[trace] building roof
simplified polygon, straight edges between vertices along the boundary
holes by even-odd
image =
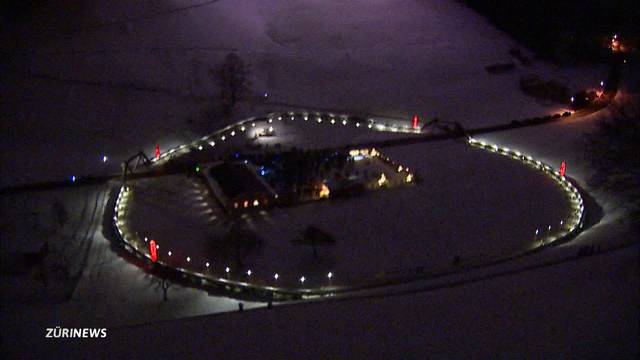
[[[212,167],[209,171],[209,174],[218,184],[224,193],[228,198],[235,198],[239,196],[248,196],[260,193],[269,194],[269,190],[253,171],[244,164],[240,163],[223,163]]]

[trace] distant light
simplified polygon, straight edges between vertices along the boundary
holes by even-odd
[[[252,123],[251,126],[254,127],[255,127],[255,123]]]
[[[370,130],[371,129],[373,125],[372,124],[368,124],[367,126]]]
[[[268,129],[268,132],[273,132],[274,130],[274,129],[271,125]]]
[[[277,273],[274,274],[274,278],[276,281],[279,277],[279,274]]]
[[[210,141],[209,144],[210,146],[214,147],[215,146],[215,142],[214,141]]]
[[[600,86],[604,86],[604,81],[601,81],[600,84]]]
[[[102,162],[105,163],[108,161],[108,157],[105,155],[103,155],[102,158]]]
[[[229,273],[230,272],[230,268],[228,267],[226,267],[225,270],[226,273]]]
[[[208,262],[207,261],[205,265],[207,268],[210,267],[210,263]]]
[[[384,173],[381,173],[380,177],[377,182],[379,186],[383,186],[383,185],[388,183],[388,181]]]
[[[252,272],[250,269],[248,270],[247,271],[247,276],[251,276]]]
[[[413,175],[409,173],[409,175],[408,173],[405,179],[406,182],[409,183],[413,181]]]
[[[574,98],[573,95],[570,99],[571,102],[574,102]]]
[[[71,176],[70,178],[71,182],[74,182],[75,184],[76,180],[76,176]]]
[[[186,258],[187,262],[190,262],[192,260],[190,259],[192,258],[188,257]]]
[[[203,146],[201,145],[199,145],[198,148],[198,150],[203,150]]]
[[[144,240],[146,243],[148,241],[148,237],[145,237]]]
[[[306,279],[305,278],[303,275],[300,279],[300,282],[303,283],[304,283]]]
[[[155,245],[155,241],[153,240],[152,239],[149,243],[149,247],[150,255],[152,261],[155,262],[157,261],[157,250],[159,249],[159,245]]]
[[[329,272],[327,275],[327,276],[330,280],[333,276],[332,272]]]
[[[172,256],[172,251],[168,251],[168,256]]]
[[[223,135],[221,138],[222,141],[225,141],[226,137]]]
[[[268,121],[268,123],[272,123],[273,121],[273,119],[269,118]]]
[[[412,127],[413,129],[417,129],[418,128],[418,124],[419,120],[417,113],[416,115],[415,113],[412,119]]]
[[[328,198],[330,194],[330,190],[327,186],[327,185],[323,183],[321,186],[321,189],[318,195],[320,199],[321,198]]]
[[[240,130],[244,132],[245,130],[245,126],[241,126]]]
[[[253,206],[258,206],[259,204],[259,202],[256,198],[253,202]]]
[[[196,172],[200,172],[200,166],[196,166],[195,169]]]
[[[348,124],[347,123],[347,120],[343,120],[342,123],[344,125]]]

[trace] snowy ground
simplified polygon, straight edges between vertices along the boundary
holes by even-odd
[[[279,273],[278,284],[294,285],[303,274],[307,279],[305,285],[313,287],[325,284],[328,271],[334,273],[333,285],[353,285],[377,276],[409,273],[420,267],[429,272],[451,269],[453,256],[460,256],[463,263],[477,263],[510,256],[531,248],[536,240],[547,234],[547,226],[552,225],[551,235],[558,231],[560,221],[567,218],[569,210],[567,200],[558,186],[540,172],[507,158],[472,148],[462,142],[449,141],[388,148],[383,153],[395,161],[409,167],[425,180],[421,183],[411,186],[371,192],[349,199],[337,199],[253,213],[243,220],[263,241],[261,247],[243,260],[243,269],[233,269],[233,278],[239,277],[243,281],[272,282],[271,275]],[[233,259],[220,258],[211,243],[223,237],[229,225],[229,219],[199,182],[178,176],[135,182],[129,213],[129,230],[156,240],[162,246],[161,253],[165,260],[169,250],[177,266],[202,270],[206,262],[214,264],[207,270],[222,276],[224,268],[232,264]],[[320,246],[318,259],[312,258],[310,249],[291,243],[312,223],[336,238],[336,245]],[[342,137],[339,126],[335,131],[334,142],[348,141],[350,137]],[[287,136],[283,140],[276,136],[277,140],[288,147]],[[244,274],[249,268],[253,272],[249,280]],[[536,239],[535,229],[543,231]]]
[[[103,209],[106,205],[107,185],[71,191],[2,196],[2,207],[6,216],[2,222],[7,231],[7,239],[20,239],[20,241],[3,241],[2,256],[3,268],[1,288],[3,308],[2,325],[4,329],[19,329],[18,324],[28,311],[32,319],[23,324],[34,330],[62,323],[77,326],[87,326],[103,324],[110,326],[197,315],[237,309],[237,301],[222,297],[210,297],[204,292],[172,284],[168,291],[168,301],[163,301],[163,295],[158,279],[149,275],[137,264],[131,263],[114,249],[110,226],[103,227]],[[44,238],[50,239],[51,252],[45,262],[47,281],[43,281],[32,269],[14,270],[24,268],[18,260],[23,252],[38,250]],[[53,216],[41,210],[50,211],[51,204],[56,197],[62,199],[69,214],[78,214],[61,226],[50,223]],[[18,237],[19,233],[28,230],[30,234]],[[248,308],[258,304],[246,303]]]
[[[62,179],[73,174],[99,174],[119,170],[119,162],[141,149],[151,154],[156,143],[164,149],[193,140],[233,120],[292,105],[378,114],[409,119],[411,114],[457,121],[470,128],[553,112],[563,107],[537,103],[517,90],[519,76],[535,72],[543,78],[566,79],[571,89],[597,84],[606,73],[606,68],[558,68],[543,62],[502,75],[489,75],[484,66],[509,60],[508,49],[517,44],[463,5],[449,0],[409,1],[243,1],[208,1],[204,6],[188,7],[196,1],[133,2],[120,0],[76,3],[51,3],[28,24],[0,33],[3,54],[0,109],[3,123],[0,151],[0,185]],[[169,302],[164,302],[156,280],[115,253],[102,233],[102,208],[93,206],[105,198],[105,186],[47,193],[14,195],[2,197],[2,352],[16,359],[28,352],[49,356],[96,356],[136,351],[139,357],[154,349],[161,355],[223,354],[228,357],[374,357],[485,357],[634,358],[637,353],[638,318],[638,246],[559,265],[423,293],[414,283],[405,295],[297,305],[292,307],[164,322],[159,321],[237,309],[237,301],[174,285],[169,290]],[[568,161],[568,174],[586,188],[604,209],[603,220],[573,242],[505,266],[512,268],[573,255],[586,243],[604,248],[637,241],[637,234],[627,228],[621,199],[588,187],[590,171],[582,155],[580,139],[606,111],[580,120],[481,136],[528,153],[557,166],[562,159]],[[218,94],[207,76],[208,65],[217,63],[233,49],[252,65],[253,94],[270,93],[268,102],[244,101],[232,119],[211,121],[199,115],[209,96]],[[73,260],[65,263],[71,275],[81,273],[78,283],[54,276],[47,288],[28,271],[8,276],[5,267],[13,253],[38,251],[45,236],[54,239],[54,251]],[[44,328],[57,326],[113,326],[106,341],[93,343],[65,341],[43,342]],[[49,215],[53,198],[60,197],[70,214],[67,224],[59,230]],[[638,75],[630,70],[624,74],[626,91],[637,91]],[[113,160],[104,164],[99,158],[106,153]],[[70,293],[71,301],[59,301]]]
[[[108,341],[75,341],[62,339],[48,342],[33,341],[32,348],[37,354],[47,351],[83,357],[89,354],[100,357],[145,357],[149,356],[241,359],[248,358],[352,358],[385,359],[398,357],[414,359],[431,358],[605,358],[630,359],[637,355],[638,311],[638,278],[637,245],[627,249],[528,271],[431,291],[422,290],[418,287],[404,293],[353,299],[301,304],[249,312],[199,317],[169,322],[156,322],[142,326],[117,327],[109,330]],[[110,344],[128,344],[124,346],[114,346]]]
[[[544,78],[564,78],[572,89],[599,82],[607,69],[578,68],[562,69],[543,63],[498,76],[487,73],[483,66],[511,60],[507,50],[517,44],[488,24],[486,20],[456,2],[446,0],[416,1],[289,2],[281,1],[244,1],[241,6],[232,1],[217,1],[209,5],[158,16],[138,16],[190,5],[191,1],[162,1],[149,8],[122,1],[94,2],[63,9],[50,4],[37,18],[38,25],[15,29],[2,37],[3,50],[11,54],[1,63],[6,70],[0,89],[3,95],[2,114],[13,125],[0,142],[3,168],[14,170],[2,178],[2,184],[30,182],[105,171],[98,158],[105,152],[115,161],[107,167],[117,171],[119,161],[141,149],[151,154],[155,143],[165,148],[222,126],[219,120],[203,119],[199,112],[207,104],[206,96],[218,95],[207,71],[233,49],[252,66],[252,92],[260,96],[268,90],[269,101],[246,101],[236,115],[237,119],[286,104],[380,114],[409,119],[414,112],[425,118],[439,117],[473,127],[557,111],[560,107],[540,104],[518,91],[518,79],[522,74],[537,73]],[[12,32],[19,32],[22,43],[11,43]],[[32,139],[28,145],[22,139],[27,136]],[[68,32],[68,28],[87,30]]]

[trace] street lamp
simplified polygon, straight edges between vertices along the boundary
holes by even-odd
[[[305,278],[303,275],[300,279],[300,282],[303,283],[304,283],[306,279]]]

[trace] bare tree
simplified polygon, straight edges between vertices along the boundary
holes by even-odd
[[[329,234],[313,225],[309,225],[305,230],[302,236],[291,241],[295,244],[304,245],[308,245],[312,248],[314,257],[317,258],[318,256],[317,245],[331,245],[335,244],[335,239]]]
[[[220,239],[213,239],[212,244],[215,251],[228,258],[233,258],[239,267],[243,267],[243,259],[255,251],[259,249],[262,244],[262,240],[255,233],[248,229],[239,221],[235,221],[231,226],[228,232]]]
[[[248,77],[249,71],[249,67],[235,52],[227,54],[223,63],[215,70],[210,70],[210,74],[215,82],[220,86],[221,92],[221,97],[226,111],[229,112],[234,108],[237,102],[249,89],[249,82]]]

